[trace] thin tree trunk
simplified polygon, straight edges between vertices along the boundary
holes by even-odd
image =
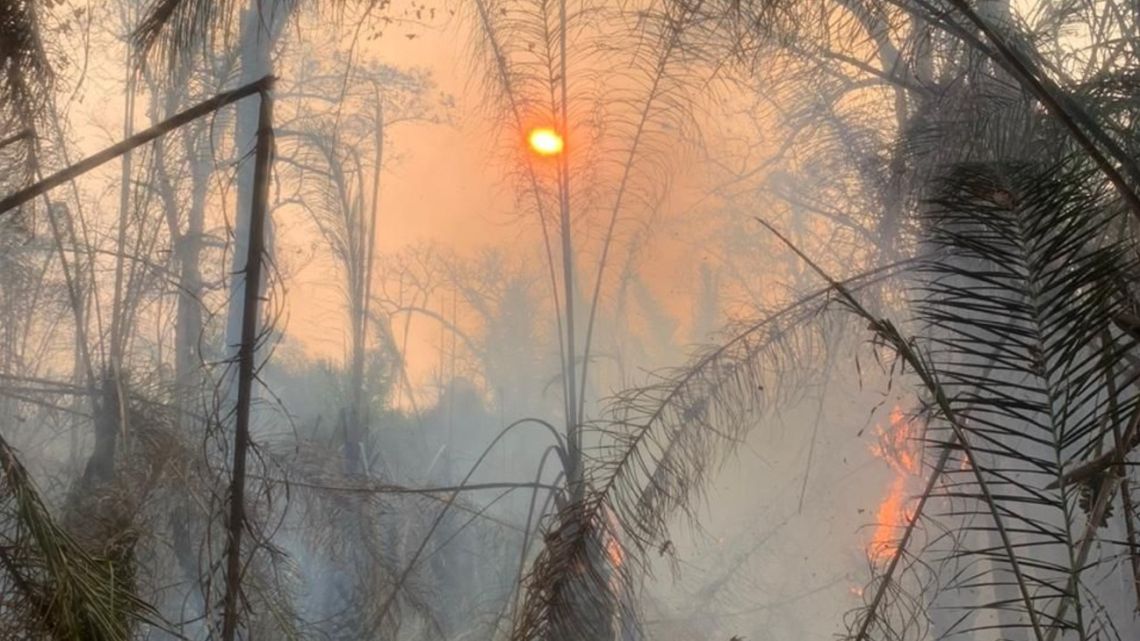
[[[247,263],[252,212],[253,194],[256,189],[254,168],[245,163],[238,169],[236,214],[234,225],[231,288],[226,320],[225,339],[226,356],[232,358],[239,349],[242,335],[244,293],[249,274],[242,272]],[[249,5],[242,13],[240,29],[241,37],[240,60],[242,85],[272,74],[272,50],[283,25],[286,10],[275,0],[250,0]],[[259,113],[256,105],[250,102],[238,105],[234,149],[240,154],[253,147],[256,141]]]
[[[352,345],[350,386],[352,415],[350,425],[349,443],[346,443],[346,465],[351,473],[368,472],[363,447],[369,418],[365,400],[364,367],[367,347],[368,325],[378,217],[380,185],[384,146],[383,100],[377,84],[375,85],[375,142],[371,197],[368,203],[369,209],[367,221],[362,218],[355,223],[360,225],[364,237],[360,239],[363,248],[362,263],[359,267],[358,277],[353,290],[352,313]]]
[[[129,214],[132,176],[132,153],[128,151],[122,155],[120,183],[120,195],[113,297],[110,334],[109,367],[104,385],[103,403],[96,414],[95,447],[92,462],[105,470],[106,481],[112,477],[119,433],[129,431],[128,411],[123,380],[124,336],[124,275],[127,252],[126,243]],[[125,101],[123,117],[123,139],[129,139],[133,131],[135,113],[136,73],[129,63],[132,50],[128,47],[126,64]],[[100,462],[95,460],[97,456],[104,457]]]
[[[189,427],[190,407],[193,391],[198,388],[194,373],[198,367],[199,360],[196,353],[196,346],[202,331],[202,280],[200,268],[206,197],[208,192],[209,172],[208,162],[194,157],[191,169],[191,196],[187,216],[187,230],[177,238],[176,250],[180,271],[175,332],[175,381],[180,417],[180,429],[185,430]]]

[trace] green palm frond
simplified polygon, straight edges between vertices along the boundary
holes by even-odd
[[[16,617],[12,629],[37,631],[63,641],[126,641],[138,623],[158,620],[151,607],[135,596],[128,551],[119,559],[96,557],[85,551],[51,516],[15,453],[5,440],[0,438],[0,582],[6,595],[3,617]]]

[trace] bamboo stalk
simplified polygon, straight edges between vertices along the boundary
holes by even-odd
[[[273,103],[270,91],[273,81],[270,76],[256,83],[261,102],[259,112],[250,223],[242,313],[241,340],[237,356],[238,364],[238,383],[232,473],[229,493],[230,505],[226,562],[226,575],[223,608],[222,641],[234,641],[238,622],[238,596],[241,590],[241,540],[246,518],[244,507],[247,453],[251,443],[249,427],[255,352],[258,330],[258,316],[265,222],[268,201],[269,179],[273,141],[272,119]]]

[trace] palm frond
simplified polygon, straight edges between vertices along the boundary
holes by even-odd
[[[1093,171],[1072,160],[1057,166],[1015,163],[958,164],[941,183],[925,215],[928,240],[940,257],[919,266],[921,298],[915,309],[926,330],[922,355],[910,359],[933,397],[931,426],[924,437],[933,446],[932,473],[885,575],[875,577],[875,598],[855,614],[856,638],[898,638],[906,622],[926,618],[929,604],[954,614],[939,634],[973,634],[995,625],[1007,630],[1032,627],[1033,638],[1044,639],[1074,629],[1083,638],[1111,626],[1111,615],[1082,577],[1121,551],[1118,541],[1101,540],[1101,561],[1087,559],[1095,533],[1106,513],[1107,491],[1099,491],[1086,520],[1077,511],[1082,492],[1064,480],[1067,464],[1096,456],[1136,413],[1136,398],[1121,362],[1135,340],[1111,327],[1128,302],[1118,278],[1133,267],[1126,243],[1105,233],[1112,216],[1121,212]],[[906,547],[919,521],[948,535],[925,551]],[[930,592],[919,599],[908,591],[907,573],[910,588],[956,595],[949,603]],[[899,350],[917,355],[917,349],[893,334]],[[940,506],[937,514],[929,514],[928,503]]]
[[[805,387],[797,384],[819,373],[803,366],[811,354],[823,348],[823,324],[817,322],[828,304],[829,289],[820,291],[760,321],[744,323],[727,330],[725,343],[699,353],[688,366],[662,373],[657,383],[625,392],[612,399],[605,420],[593,426],[601,444],[590,451],[588,487],[582,499],[564,504],[546,530],[546,544],[526,580],[526,597],[511,637],[517,641],[540,639],[597,639],[639,628],[634,588],[655,554],[666,555],[669,523],[680,515],[692,517],[711,474],[748,432],[758,426],[766,409],[789,398]],[[892,265],[848,281],[857,289],[881,281],[902,265]]]
[[[251,19],[265,25],[272,24],[291,14],[296,5],[296,0],[259,0],[249,3],[232,0],[150,0],[130,37],[139,62],[158,61],[166,63],[171,70],[195,51],[213,45],[218,38],[225,39],[233,30],[239,11],[249,11],[254,13]],[[265,37],[264,30],[254,29],[252,38]],[[254,46],[248,40],[242,46]]]
[[[227,0],[220,1],[206,0],[153,0],[146,8],[132,36],[135,48],[144,59],[154,52],[171,61],[184,54],[198,44],[209,39],[218,25],[220,16],[229,16],[233,3]]]
[[[4,167],[3,190],[10,192],[23,187],[34,179],[36,165],[37,131],[40,118],[46,111],[53,83],[52,66],[41,40],[41,3],[30,0],[1,0],[0,5],[0,166]]]
[[[13,111],[13,123],[4,123],[6,128],[2,137],[6,138],[23,127],[29,127],[34,116],[43,105],[51,79],[51,67],[46,56],[40,34],[39,3],[28,0],[4,0],[0,5],[0,49],[0,108]]]
[[[1119,279],[1135,267],[1125,242],[1106,233],[1120,208],[1095,173],[1074,160],[1055,166],[1011,163],[961,164],[948,174],[926,214],[930,244],[947,251],[947,258],[920,267],[923,295],[916,312],[929,329],[931,365],[955,413],[970,412],[965,428],[983,459],[973,462],[992,484],[997,506],[1006,517],[1035,595],[1029,613],[1010,603],[975,603],[967,607],[1002,608],[1007,615],[1037,616],[1050,627],[1090,632],[1099,613],[1082,594],[1081,575],[1093,569],[1073,556],[1085,527],[1077,511],[1080,491],[1061,481],[1067,464],[1096,456],[1115,433],[1122,433],[1138,405],[1123,359],[1135,340],[1113,327],[1116,317],[1127,308],[1128,299]],[[1009,569],[988,543],[989,523],[966,526],[971,535],[959,555],[963,562],[990,563],[992,574],[971,580],[971,585],[999,591]],[[953,519],[971,511],[982,498],[960,467],[951,464],[937,496],[956,500],[945,516]]]
[[[5,593],[15,597],[6,601],[4,616],[20,617],[13,629],[30,630],[37,629],[58,639],[93,641],[127,641],[138,622],[158,620],[150,606],[135,595],[128,554],[119,559],[101,558],[89,554],[52,518],[14,450],[0,437],[0,574]]]

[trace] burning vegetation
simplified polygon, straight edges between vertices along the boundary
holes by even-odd
[[[1140,435],[1140,135],[1140,17],[1135,0],[1079,2],[960,0],[474,0],[453,3],[260,0],[0,0],[0,641],[657,641],[844,638],[853,641],[1110,641],[1140,638],[1140,538],[1132,487]],[[900,399],[867,440],[848,424],[884,398]]]

